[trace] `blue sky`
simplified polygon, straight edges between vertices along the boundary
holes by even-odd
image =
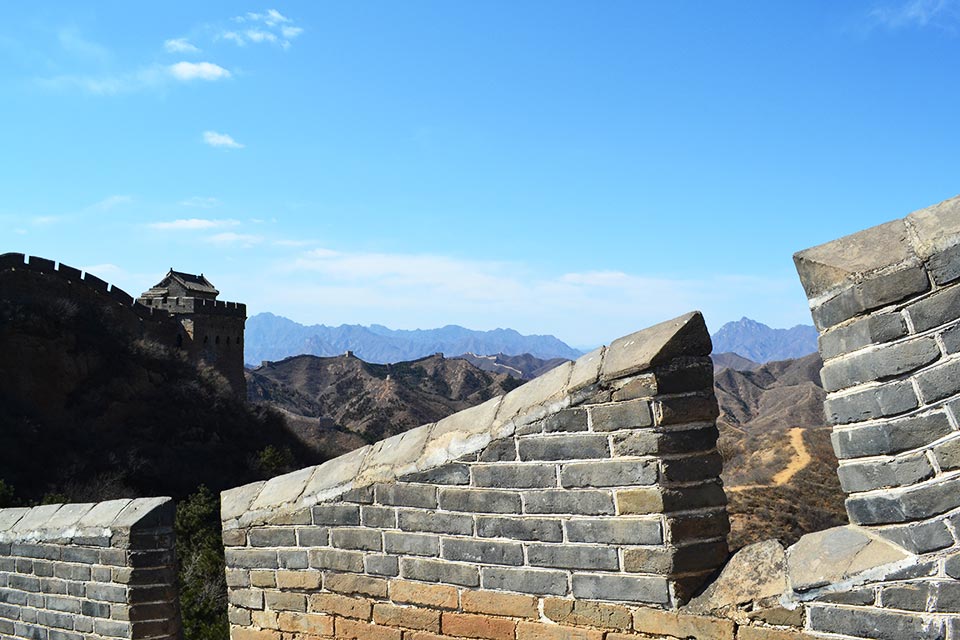
[[[484,2],[315,2],[13,3],[0,26],[0,249],[41,255],[82,267],[135,294],[157,281],[169,267],[207,274],[227,299],[247,302],[250,314],[267,310],[306,323],[381,323],[398,329],[456,324],[481,329],[509,326],[525,333],[551,333],[576,346],[590,346],[699,307],[712,329],[745,315],[777,327],[809,322],[809,313],[791,261],[792,252],[895,218],[958,193],[960,4],[946,0],[835,2]]]

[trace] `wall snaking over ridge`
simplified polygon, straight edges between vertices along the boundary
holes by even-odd
[[[26,508],[0,509],[0,637],[28,638],[34,640],[78,640],[82,638],[171,639],[179,637],[179,628],[173,531],[173,503],[168,497],[131,500],[115,500],[94,504],[57,504]]]

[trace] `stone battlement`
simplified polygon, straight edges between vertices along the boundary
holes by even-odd
[[[151,309],[164,310],[174,314],[202,314],[246,318],[246,305],[241,303],[192,297],[174,297],[166,298],[161,302],[158,298],[141,297],[136,302]]]

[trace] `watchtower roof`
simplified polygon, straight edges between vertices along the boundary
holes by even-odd
[[[209,280],[202,274],[197,275],[176,271],[171,268],[161,281],[155,285],[143,295],[147,296],[166,295],[172,286],[178,289],[182,288],[188,295],[194,295],[198,297],[216,297],[220,293]]]

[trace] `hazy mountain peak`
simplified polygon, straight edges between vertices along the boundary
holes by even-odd
[[[772,328],[762,323],[743,316],[740,320],[726,323],[712,336],[713,344],[713,352],[717,354],[731,352],[758,363],[802,357],[817,350],[817,330],[811,325],[797,325],[788,329]]]

